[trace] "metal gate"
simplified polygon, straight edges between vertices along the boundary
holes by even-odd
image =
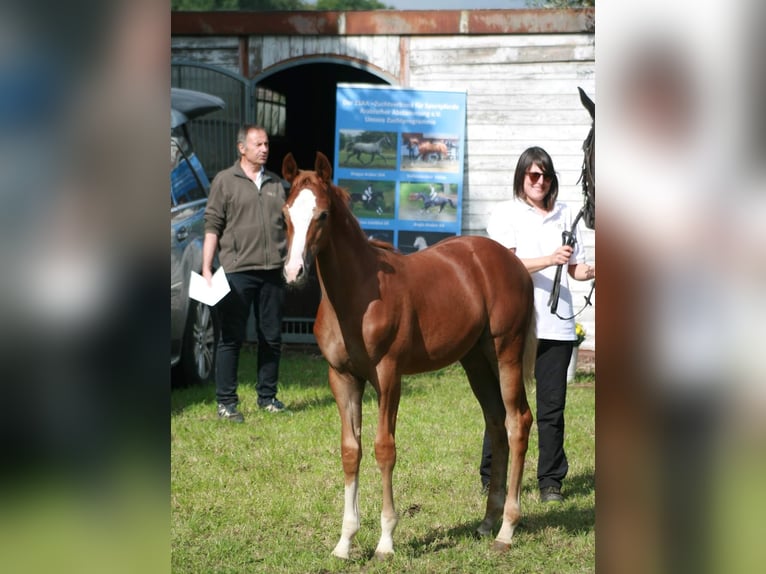
[[[209,65],[191,62],[176,61],[171,64],[171,86],[196,90],[220,96],[226,103],[225,108],[197,119],[189,124],[192,141],[210,180],[222,169],[230,167],[237,158],[235,143],[237,131],[243,123],[258,123],[266,128],[270,136],[285,136],[286,102],[283,96],[267,89],[257,87],[255,83],[237,74]],[[315,318],[290,316],[302,307],[295,300],[296,294],[288,294],[285,307],[286,316],[282,326],[284,343],[316,343],[312,331]],[[253,316],[251,312],[247,328],[247,340],[257,341]]]
[[[191,122],[189,126],[197,154],[200,158],[210,179],[220,170],[230,167],[237,157],[235,143],[237,131],[243,123],[252,123],[255,116],[253,101],[253,87],[247,79],[231,72],[212,66],[198,63],[175,62],[171,63],[171,86],[176,87],[197,90],[221,97],[226,103],[225,108]]]
[[[196,150],[210,178],[222,169],[230,167],[237,158],[235,143],[237,130],[245,123],[261,125],[265,128],[273,145],[286,136],[286,97],[282,94],[256,84],[256,80],[251,80],[232,72],[214,66],[192,62],[174,61],[171,65],[171,86],[190,89],[209,93],[220,97],[227,103],[224,109],[195,120],[190,125]]]

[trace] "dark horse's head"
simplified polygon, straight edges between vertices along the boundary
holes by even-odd
[[[585,206],[584,205],[583,218],[586,226],[590,229],[595,229],[595,104],[582,89],[578,87],[581,102],[588,111],[592,119],[591,129],[583,143],[583,147],[584,157],[581,176]]]

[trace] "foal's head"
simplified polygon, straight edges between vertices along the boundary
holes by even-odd
[[[326,230],[333,199],[332,168],[328,159],[323,153],[317,152],[314,171],[299,170],[293,155],[289,153],[283,160],[282,175],[292,185],[283,211],[287,227],[287,241],[288,251],[283,273],[287,284],[299,286],[306,282],[308,267],[327,240]]]

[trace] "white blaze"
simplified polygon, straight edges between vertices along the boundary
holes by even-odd
[[[294,282],[298,277],[299,273],[303,266],[303,257],[309,225],[313,217],[314,210],[316,206],[316,200],[313,192],[308,189],[303,189],[299,193],[292,206],[288,209],[289,215],[293,225],[293,239],[288,253],[284,271],[285,278],[288,283]]]

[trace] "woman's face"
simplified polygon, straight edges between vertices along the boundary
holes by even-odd
[[[545,197],[549,192],[552,180],[552,174],[546,174],[543,168],[538,163],[534,163],[525,171],[524,186],[524,192],[526,196],[534,205],[541,206]]]

